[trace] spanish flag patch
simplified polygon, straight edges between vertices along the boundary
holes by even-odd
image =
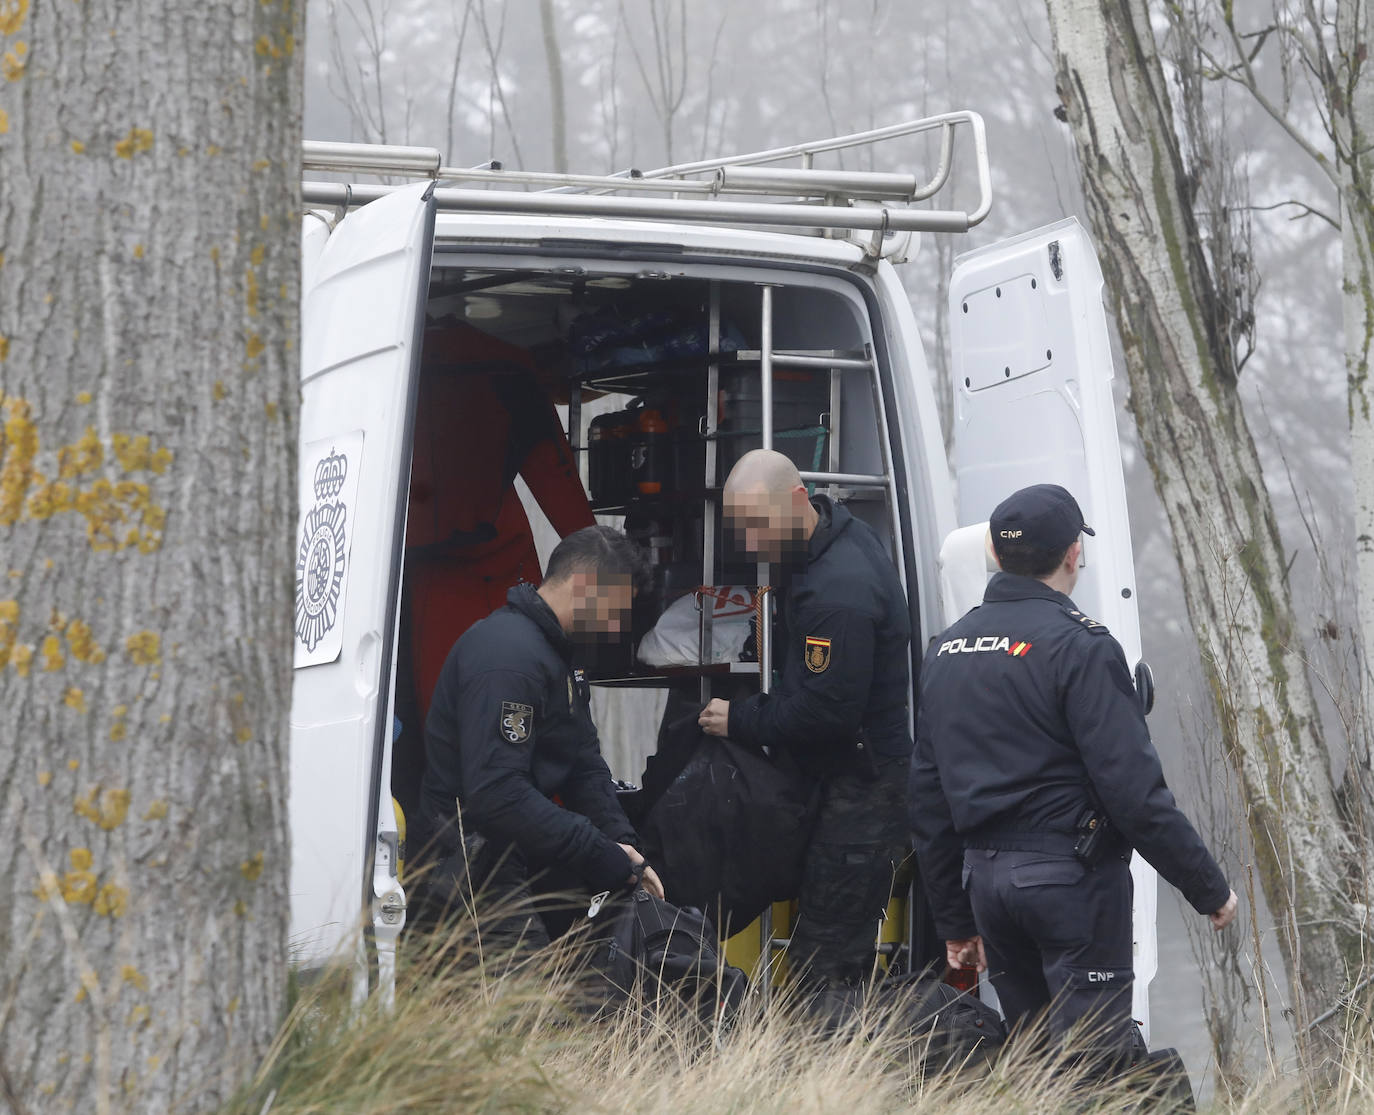
[[[807,635],[805,642],[805,659],[808,670],[817,674],[822,673],[830,666],[831,656],[831,639]]]

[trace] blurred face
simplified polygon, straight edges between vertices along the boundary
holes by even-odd
[[[630,630],[632,605],[634,594],[633,586],[628,575],[574,571],[570,576],[571,602],[571,636],[587,640],[616,641]]]
[[[736,546],[754,560],[772,563],[785,563],[795,559],[804,551],[807,541],[805,511],[808,505],[805,487],[798,487],[786,493],[752,492],[734,492],[727,494],[724,506],[726,526]]]

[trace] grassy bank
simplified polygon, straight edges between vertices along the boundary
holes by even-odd
[[[983,1115],[1071,1110],[1102,1113],[1140,1110],[1140,1095],[1128,1082],[1084,1094],[1072,1071],[1010,1049],[991,1067],[981,1063],[923,1079],[919,1069],[923,1045],[905,1034],[898,1018],[874,1012],[839,1036],[821,1037],[793,1001],[778,996],[767,1011],[749,1001],[729,1029],[700,1022],[685,1010],[629,1011],[589,1018],[587,983],[565,951],[522,964],[482,953],[479,941],[459,934],[439,946],[411,944],[400,974],[395,1010],[387,1013],[374,1001],[358,1012],[350,1008],[344,980],[324,980],[302,990],[253,1086],[225,1115],[294,1115],[474,1112],[633,1112],[637,1115],[714,1115],[725,1112],[866,1114],[902,1111]],[[1296,1073],[1257,1080],[1243,1093],[1213,1105],[1215,1111],[1254,1113],[1301,1111],[1374,1112],[1374,1056],[1367,1023],[1354,1023],[1339,1067],[1318,1086]]]

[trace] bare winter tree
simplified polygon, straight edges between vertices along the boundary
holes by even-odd
[[[1374,344],[1374,67],[1368,56],[1374,41],[1374,4],[1363,0],[1276,0],[1263,23],[1250,31],[1241,26],[1232,3],[1206,0],[1205,9],[1180,22],[1213,75],[1240,85],[1310,159],[1336,191],[1340,210],[1334,218],[1312,204],[1291,202],[1300,212],[1338,225],[1341,231],[1344,346],[1355,502],[1356,567],[1360,641],[1365,652],[1359,679],[1366,707],[1352,734],[1352,758],[1341,794],[1351,807],[1370,804],[1370,742],[1374,680],[1368,661],[1374,642],[1374,384],[1370,380],[1371,349]],[[1313,103],[1323,137],[1317,138],[1301,108]],[[1277,74],[1268,79],[1261,66],[1276,64]]]
[[[541,24],[549,77],[554,171],[566,174],[569,168],[567,149],[566,124],[566,99],[557,21],[553,0],[540,0]]]
[[[290,694],[296,484],[298,243],[301,94],[300,11],[294,3],[169,0],[138,6],[98,0],[79,5],[0,0],[0,399],[0,577],[0,827],[6,834],[0,944],[0,1095],[12,1112],[214,1110],[248,1077],[274,1033],[285,1006],[288,855],[286,735]]]
[[[648,44],[642,46],[625,14],[624,0],[620,1],[620,13],[626,29],[626,37],[642,83],[661,128],[665,160],[670,165],[674,160],[675,124],[688,89],[690,64],[687,5],[686,0],[648,0],[649,30]]]
[[[1226,307],[1202,245],[1169,97],[1146,6],[1141,0],[1048,0],[1055,49],[1058,90],[1075,140],[1087,203],[1120,327],[1131,387],[1131,406],[1170,526],[1189,613],[1219,712],[1224,747],[1238,774],[1263,892],[1287,932],[1285,946],[1302,1019],[1347,986],[1362,957],[1363,909],[1349,895],[1363,841],[1338,807],[1331,767],[1291,606],[1284,555],[1258,456],[1237,392],[1240,358],[1225,327]]]

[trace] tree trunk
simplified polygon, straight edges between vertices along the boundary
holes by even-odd
[[[1198,239],[1165,83],[1144,3],[1131,0],[1047,0],[1055,46],[1057,84],[1076,142],[1087,203],[1121,332],[1131,387],[1131,404],[1172,533],[1189,612],[1218,709],[1225,745],[1243,786],[1256,865],[1266,899],[1289,933],[1285,942],[1290,973],[1308,1007],[1325,1006],[1358,961],[1359,927],[1343,891],[1351,865],[1351,842],[1338,814],[1330,767],[1286,583],[1287,566],[1257,453],[1238,396],[1234,355],[1216,329],[1215,291]]]
[[[296,472],[301,10],[290,1],[0,3],[0,381],[0,710],[0,822],[6,890],[0,922],[0,1094],[14,1111],[209,1110],[243,1083],[274,1033],[285,1006],[288,863],[286,742],[291,678]]]
[[[1368,661],[1374,646],[1374,385],[1370,381],[1371,344],[1374,340],[1374,73],[1367,53],[1374,45],[1374,6],[1366,0],[1340,0],[1337,7],[1336,54],[1326,97],[1336,150],[1336,166],[1340,190],[1342,246],[1342,297],[1355,510],[1356,566],[1362,656],[1360,677],[1363,714],[1351,743],[1351,761],[1344,789],[1349,802],[1369,805],[1370,718],[1374,708],[1374,675]]]
[[[566,137],[566,97],[555,11],[552,0],[540,0],[542,31],[550,85],[550,105],[554,170],[559,173],[568,173],[568,161]]]

